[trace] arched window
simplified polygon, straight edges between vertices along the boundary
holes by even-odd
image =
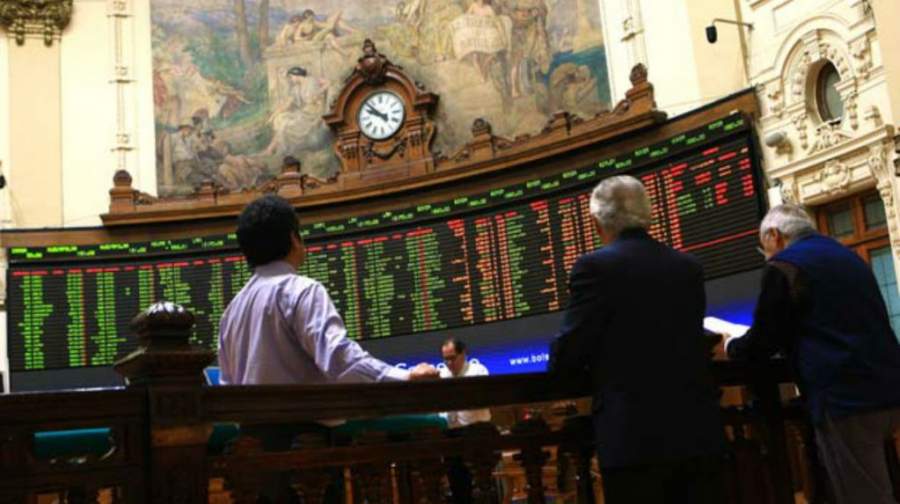
[[[819,115],[823,122],[835,122],[840,120],[843,115],[844,109],[843,101],[841,96],[837,89],[837,85],[841,79],[840,74],[832,63],[828,62],[819,70],[816,82],[816,103]]]

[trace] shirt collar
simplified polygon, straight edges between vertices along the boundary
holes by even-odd
[[[296,273],[296,271],[290,264],[283,260],[277,260],[266,264],[257,266],[254,269],[254,274],[266,276],[274,276],[292,273]]]
[[[639,228],[631,228],[625,229],[620,232],[618,236],[620,238],[626,239],[645,238],[649,238],[649,235],[646,229],[637,227]]]

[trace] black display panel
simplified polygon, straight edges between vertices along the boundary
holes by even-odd
[[[742,116],[732,116],[689,133],[597,164],[451,201],[336,221],[306,224],[303,229],[310,253],[300,272],[322,281],[331,294],[353,338],[369,339],[408,334],[418,335],[554,313],[566,306],[568,272],[578,256],[601,245],[595,233],[588,208],[590,190],[601,178],[625,172],[640,177],[654,202],[653,237],[698,257],[710,279],[756,268],[763,263],[754,246],[761,209],[759,180],[749,124]],[[219,318],[228,302],[251,275],[235,246],[233,234],[155,242],[11,249],[8,279],[8,325],[10,368],[15,371],[107,366],[137,346],[127,324],[133,316],[155,300],[166,299],[184,305],[198,316],[194,342],[215,349]]]

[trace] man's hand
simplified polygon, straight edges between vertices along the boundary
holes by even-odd
[[[723,347],[722,345],[723,353],[725,358],[730,358],[728,355],[728,346],[734,341],[739,339],[745,335],[743,334],[737,335],[723,334]]]
[[[409,380],[413,381],[418,380],[438,379],[440,376],[438,370],[432,365],[425,363],[421,363],[410,370]]]

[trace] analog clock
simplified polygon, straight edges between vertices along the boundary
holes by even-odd
[[[360,130],[369,138],[375,140],[385,140],[395,134],[400,128],[405,118],[405,104],[396,94],[386,91],[380,91],[372,94],[364,100],[358,114],[358,122]]]

